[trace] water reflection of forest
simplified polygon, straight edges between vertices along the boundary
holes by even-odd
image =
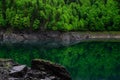
[[[78,79],[87,80],[96,80],[100,79],[111,80],[119,80],[120,78],[120,43],[118,42],[88,42],[84,43],[80,43],[72,46],[67,47],[53,48],[49,48],[36,45],[38,46],[34,46],[24,45],[23,44],[19,45],[11,45],[13,46],[1,45],[0,48],[0,57],[3,58],[11,58],[18,62],[22,64],[26,64],[30,66],[30,61],[35,58],[40,58],[50,60],[54,62],[56,62],[62,65],[64,65],[71,74],[73,78],[73,80],[80,80]]]

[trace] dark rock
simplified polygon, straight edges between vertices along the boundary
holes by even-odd
[[[47,77],[46,76],[45,80],[53,80],[51,79]]]
[[[66,71],[64,67],[57,64],[52,63],[48,61],[42,60],[33,60],[32,63],[32,68],[27,67],[26,65],[22,65],[16,64],[13,60],[9,59],[0,59],[0,80],[71,80],[69,73]]]
[[[46,71],[50,73],[55,75],[55,76],[59,77],[63,80],[71,80],[71,78],[69,74],[64,67],[57,64],[51,63],[51,62],[39,59],[36,59],[32,61],[32,69],[41,70],[41,68],[45,68]]]
[[[0,68],[0,80],[7,80],[9,75],[8,76],[9,72],[8,69],[1,67]]]
[[[10,71],[10,76],[17,78],[24,77],[24,76],[27,72],[27,66],[25,65],[22,65],[18,66],[14,66]]]
[[[37,78],[41,78],[42,79],[43,77],[44,79],[47,73],[43,73],[40,71],[36,70],[32,70],[27,73],[27,77],[32,76],[30,77]]]
[[[50,76],[48,77],[52,80],[55,80],[57,78],[54,76]]]
[[[10,78],[7,80],[25,80],[22,78]]]

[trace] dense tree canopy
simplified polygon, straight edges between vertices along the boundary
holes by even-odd
[[[69,31],[73,30],[84,31],[120,31],[120,0],[0,0],[0,27],[3,28],[21,29],[36,30],[52,30]]]

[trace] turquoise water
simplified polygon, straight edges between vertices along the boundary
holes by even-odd
[[[93,41],[95,42],[83,42],[75,45],[63,47],[55,48],[45,47],[38,45],[20,44],[0,44],[0,58],[11,58],[15,60],[17,62],[21,64],[26,64],[29,66],[32,59],[39,58],[45,59],[48,60],[64,65],[71,75],[73,80],[120,80],[120,42],[97,42]]]

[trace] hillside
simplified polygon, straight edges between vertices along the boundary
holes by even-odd
[[[120,31],[120,0],[0,0],[0,27],[1,29],[24,30],[49,30],[68,31]]]

